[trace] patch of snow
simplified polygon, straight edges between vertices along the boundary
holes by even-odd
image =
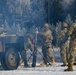
[[[57,63],[56,66],[52,66],[44,67],[37,67],[31,68],[33,67],[25,68],[19,68],[16,70],[5,71],[3,70],[0,71],[0,75],[76,75],[76,66],[74,66],[74,71],[72,72],[73,71],[68,72],[64,72],[64,68],[65,69],[68,67],[63,67],[59,66],[63,63]],[[38,62],[37,66],[39,64]]]

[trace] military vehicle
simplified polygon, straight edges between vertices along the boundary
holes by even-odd
[[[23,36],[19,36],[12,34],[14,35],[0,35],[0,56],[1,66],[2,66],[4,70],[13,70],[18,68],[20,60],[20,52],[24,50],[24,37]]]

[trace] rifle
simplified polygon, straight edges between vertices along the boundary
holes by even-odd
[[[60,43],[60,46],[65,43],[68,39],[69,36],[65,36],[67,37],[64,37]]]

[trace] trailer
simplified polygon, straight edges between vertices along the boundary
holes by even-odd
[[[0,35],[0,58],[1,66],[2,66],[4,70],[13,70],[18,68],[20,61],[20,51],[21,53],[24,49],[24,36],[18,36],[13,34],[11,35]]]

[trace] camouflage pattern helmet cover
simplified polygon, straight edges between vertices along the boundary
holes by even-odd
[[[44,25],[44,28],[48,29],[49,27],[49,26],[46,22]]]
[[[66,22],[63,22],[63,26],[66,27],[68,26]]]

